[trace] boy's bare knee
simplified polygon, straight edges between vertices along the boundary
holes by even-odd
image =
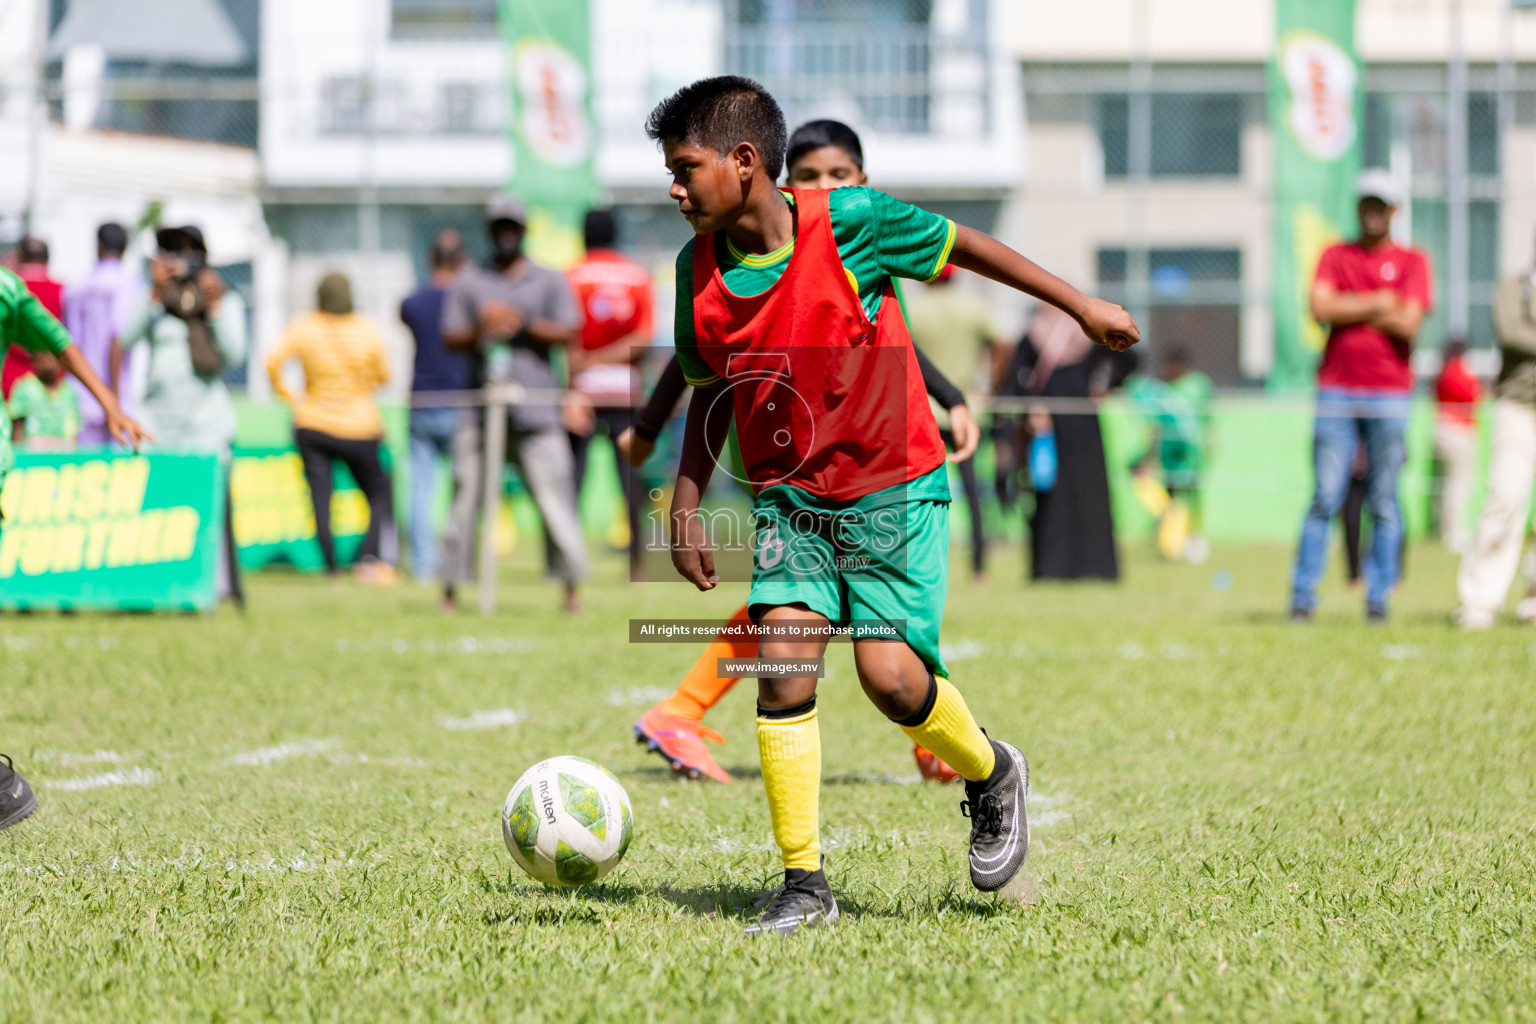
[[[926,665],[906,643],[863,640],[855,644],[855,659],[862,687],[869,698],[887,718],[898,721],[908,718],[919,711],[926,701],[930,684],[930,674]]]

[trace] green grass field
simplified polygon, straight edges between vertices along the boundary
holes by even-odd
[[[1005,555],[988,591],[954,584],[945,628],[954,676],[985,726],[1025,748],[1034,766],[1032,903],[985,898],[969,889],[958,789],[918,784],[908,745],[860,696],[848,646],[833,648],[820,708],[826,761],[822,835],[845,914],[837,928],[784,941],[742,938],[750,898],[777,876],[752,740],[753,686],[731,693],[711,721],[730,737],[720,760],[738,776],[734,786],[677,782],[630,741],[629,722],[692,662],[696,648],[626,643],[628,617],[726,615],[742,590],[702,596],[681,585],[626,586],[609,560],[580,618],[565,617],[525,556],[507,569],[499,615],[444,617],[425,588],[380,591],[274,574],[251,580],[252,611],[211,618],[0,616],[0,744],[39,787],[41,814],[0,836],[0,1021],[592,1020],[1482,1020],[1536,1018],[1536,809],[1536,634],[1513,625],[1466,637],[1448,626],[1454,563],[1428,548],[1415,549],[1391,625],[1365,628],[1358,598],[1332,582],[1313,626],[1282,622],[1288,551],[1220,548],[1206,567],[1167,566],[1133,550],[1123,587],[1025,587]],[[582,753],[613,768],[634,800],[637,836],[622,867],[587,890],[548,891],[521,875],[503,845],[497,819],[505,791],[530,762],[557,753]]]

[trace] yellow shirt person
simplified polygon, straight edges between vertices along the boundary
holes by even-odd
[[[327,289],[347,290],[345,278],[331,274],[322,285],[322,308],[292,320],[266,362],[275,395],[293,406],[294,427],[346,439],[382,438],[385,429],[373,394],[388,380],[390,372],[381,334],[372,320],[350,311],[350,295],[330,301]],[[291,359],[300,362],[304,377],[304,391],[293,396],[282,380],[282,369]],[[347,312],[326,312],[327,305],[334,309],[346,308]]]

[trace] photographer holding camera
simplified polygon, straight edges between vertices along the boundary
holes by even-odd
[[[227,453],[237,427],[234,408],[220,372],[227,366],[239,366],[246,358],[247,342],[244,304],[237,292],[227,290],[218,274],[207,265],[207,252],[201,231],[191,226],[158,231],[159,252],[150,267],[153,290],[147,303],[131,321],[121,341],[125,349],[142,345],[147,349],[148,371],[141,413],[163,450]]]
[[[243,365],[247,352],[246,306],[238,293],[228,288],[208,263],[206,246],[200,228],[188,227],[160,229],[157,234],[158,252],[150,267],[152,288],[148,301],[131,320],[120,341],[125,351],[143,345],[148,365],[144,396],[137,412],[157,440],[157,450],[216,454],[228,465],[237,423],[234,406],[221,374],[225,368]],[[225,543],[220,562],[220,594],[241,600],[230,519],[226,509]]]

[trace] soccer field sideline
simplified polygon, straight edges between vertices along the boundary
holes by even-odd
[[[1208,567],[1163,565],[1134,550],[1123,587],[1028,587],[1000,575],[986,592],[954,584],[944,637],[954,674],[993,733],[1018,738],[1035,766],[1037,846],[1027,867],[1039,901],[1022,905],[978,896],[966,882],[958,789],[915,784],[909,744],[859,694],[846,645],[832,649],[824,698],[823,832],[845,919],[829,934],[765,943],[741,939],[750,900],[778,871],[755,767],[750,684],[727,697],[711,720],[730,738],[720,755],[736,784],[679,783],[630,741],[627,724],[692,661],[694,646],[628,646],[625,621],[665,603],[690,617],[728,611],[731,598],[666,587],[594,586],[586,615],[568,620],[522,558],[506,572],[504,612],[492,620],[440,617],[427,590],[372,591],[284,575],[257,577],[246,618],[5,617],[0,623],[6,744],[39,785],[42,813],[0,837],[0,903],[15,908],[0,939],[10,978],[0,998],[0,1020],[949,1019],[1002,1012],[1010,1019],[1403,1017],[1529,1019],[1533,713],[1526,699],[1536,637],[1513,624],[1477,637],[1456,634],[1446,620],[1452,560],[1415,548],[1393,624],[1367,630],[1354,595],[1330,585],[1317,623],[1283,625],[1284,550],[1221,549]],[[513,870],[495,821],[505,790],[529,763],[558,752],[587,755],[615,770],[634,800],[636,839],[614,875],[576,892],[547,891]]]

